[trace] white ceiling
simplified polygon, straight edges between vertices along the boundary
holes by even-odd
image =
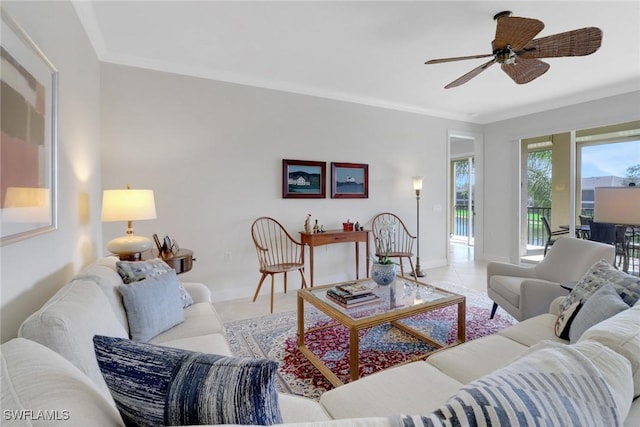
[[[486,123],[640,89],[640,1],[513,1],[508,2],[474,1],[256,1],[76,1],[74,5],[99,57],[103,61],[360,103],[480,123]],[[447,90],[444,86],[487,60],[480,59],[424,66],[427,59],[490,53],[495,31],[494,13],[510,9],[514,16],[537,18],[546,24],[539,37],[594,25],[604,31],[602,47],[591,56],[547,59],[551,70],[529,84],[517,85],[495,65],[464,85]]]

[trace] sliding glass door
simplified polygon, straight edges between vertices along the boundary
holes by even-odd
[[[579,237],[589,237],[581,231],[581,226],[593,217],[595,187],[620,187],[640,184],[640,121],[616,125],[561,133],[521,140],[521,236],[520,254],[523,260],[539,261],[548,234],[541,219],[546,215],[553,231],[564,229]]]

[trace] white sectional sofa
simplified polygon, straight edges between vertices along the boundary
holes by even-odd
[[[550,313],[532,318],[508,328],[497,334],[478,339],[434,354],[425,361],[417,361],[389,369],[329,391],[322,395],[319,402],[297,396],[278,394],[283,423],[288,425],[331,426],[349,425],[376,426],[394,425],[398,414],[427,415],[441,407],[453,395],[466,385],[515,364],[536,367],[557,364],[564,347],[582,355],[603,379],[615,405],[613,411],[624,426],[640,426],[640,326],[640,304],[604,321],[589,329],[591,335],[575,345],[556,337],[553,331],[561,298],[553,302]],[[93,344],[94,335],[129,338],[128,318],[118,287],[123,283],[115,268],[116,259],[108,256],[89,265],[52,297],[44,306],[25,321],[19,331],[19,337],[1,345],[3,425],[41,425],[48,419],[55,425],[88,425],[101,426],[124,425],[97,364]],[[211,304],[209,290],[203,284],[183,283],[195,303],[184,309],[184,321],[152,339],[151,343],[180,349],[231,356],[222,321]]]
[[[69,425],[123,425],[96,361],[92,340],[95,335],[129,338],[129,328],[126,311],[118,287],[124,283],[116,271],[117,257],[104,257],[85,268],[60,290],[38,311],[25,320],[18,332],[18,338],[2,345],[2,410],[11,409],[42,410],[65,409],[70,412]],[[150,343],[193,351],[232,356],[222,321],[211,303],[209,289],[201,283],[182,283],[195,302],[184,310],[184,322],[154,337]],[[297,396],[282,394],[279,399],[283,418],[289,421],[326,420],[329,415],[314,401]],[[43,386],[40,382],[51,374],[58,379],[68,373],[70,378],[83,379],[82,388],[91,391],[75,393],[75,399],[60,393],[55,381],[45,381],[51,388],[51,402],[42,396]],[[99,408],[98,413],[108,415],[103,418],[87,408]],[[13,390],[17,394],[11,399],[7,394]],[[33,396],[39,404],[29,403]]]

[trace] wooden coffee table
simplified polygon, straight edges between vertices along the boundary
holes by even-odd
[[[326,291],[341,283],[298,290],[298,348],[313,365],[336,387],[344,384],[305,343],[305,334],[317,329],[305,331],[304,306],[305,301],[347,328],[349,332],[350,355],[349,362],[351,381],[359,379],[359,331],[368,328],[388,323],[435,347],[439,350],[449,345],[438,342],[422,332],[403,324],[401,320],[419,314],[454,305],[458,305],[457,341],[448,346],[456,345],[465,341],[465,318],[466,312],[465,297],[451,292],[400,276],[392,285],[383,287],[376,285],[371,279],[343,282],[342,283],[362,283],[371,287],[374,292],[382,299],[378,302],[346,309],[327,298]],[[426,357],[435,351],[431,351],[421,357]],[[336,326],[332,324],[323,327]]]

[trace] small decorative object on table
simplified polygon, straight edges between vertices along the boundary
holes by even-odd
[[[304,232],[307,233],[311,233],[311,227],[310,223],[311,219],[311,214],[307,214],[307,216],[304,222]]]
[[[163,241],[161,255],[163,256],[167,256],[171,255],[171,248],[172,244],[170,239],[169,236],[165,236]]]
[[[159,254],[160,253],[162,252],[162,244],[159,239],[158,235],[155,233],[154,232],[153,237],[157,249]]]
[[[354,229],[354,224],[349,221],[351,220],[347,220],[347,222],[343,222],[343,231],[353,231]]]

